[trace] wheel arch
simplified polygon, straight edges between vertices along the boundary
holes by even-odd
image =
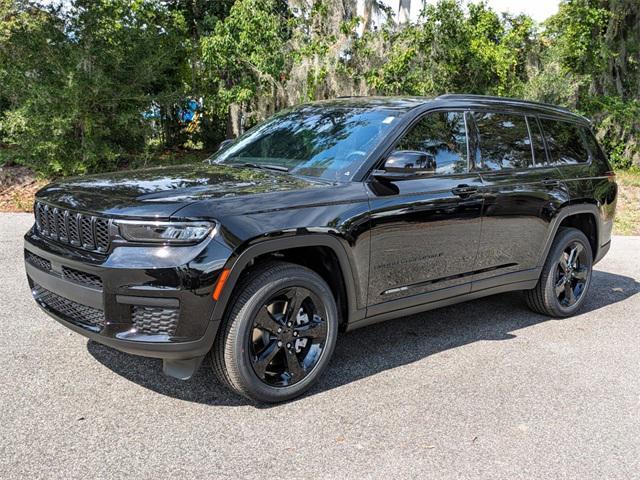
[[[341,316],[341,328],[345,329],[348,324],[364,317],[365,309],[359,309],[357,304],[358,288],[350,260],[340,240],[332,236],[323,234],[307,234],[261,241],[249,246],[231,258],[225,267],[229,272],[225,285],[214,308],[213,321],[221,321],[233,300],[235,287],[244,275],[257,265],[270,259],[279,259],[308,267],[320,274],[327,282],[335,296]],[[332,272],[330,268],[318,269],[318,264],[323,263],[324,257],[319,257],[323,252],[332,256],[326,259],[330,263],[335,261],[338,272]],[[333,279],[330,275],[337,275]]]
[[[601,230],[599,221],[600,215],[598,209],[595,205],[585,203],[568,205],[560,208],[552,220],[549,230],[549,234],[538,262],[539,267],[543,265],[558,231],[561,227],[569,227],[576,228],[582,231],[588,238],[592,248],[593,259],[598,258],[598,252],[601,246],[599,237]]]

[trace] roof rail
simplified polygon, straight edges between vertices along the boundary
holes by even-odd
[[[580,115],[564,107],[542,102],[521,99],[509,97],[493,96],[473,94],[453,94],[449,93],[438,96],[437,99],[472,99],[485,100],[506,101],[515,103],[535,105],[541,106],[560,111],[584,118]]]

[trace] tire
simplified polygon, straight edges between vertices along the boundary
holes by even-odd
[[[578,311],[585,301],[592,276],[593,256],[591,246],[587,238],[582,231],[574,228],[561,228],[557,233],[549,252],[536,287],[530,290],[525,291],[526,302],[532,311],[548,316],[562,318],[571,316]],[[575,247],[576,251],[574,265],[570,264],[572,253]]]
[[[221,382],[234,391],[256,402],[276,403],[292,399],[302,394],[314,384],[326,368],[335,348],[339,323],[336,303],[330,288],[318,274],[308,268],[284,262],[270,262],[248,273],[240,283],[215,340],[210,356],[215,374]]]

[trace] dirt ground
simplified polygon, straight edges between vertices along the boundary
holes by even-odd
[[[33,203],[33,198],[37,190],[41,188],[49,182],[44,179],[38,179],[37,176],[26,167],[14,166],[9,167],[5,166],[0,168],[0,212],[27,212],[31,211]]]

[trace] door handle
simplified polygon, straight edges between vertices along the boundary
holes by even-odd
[[[472,186],[465,184],[461,184],[451,190],[455,195],[462,197],[470,196],[478,191],[478,187]]]
[[[560,184],[559,180],[550,178],[545,178],[542,180],[542,184],[548,186],[559,186]]]

